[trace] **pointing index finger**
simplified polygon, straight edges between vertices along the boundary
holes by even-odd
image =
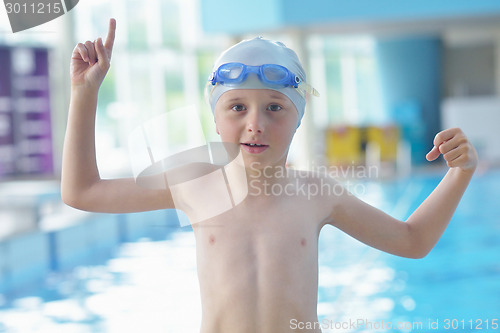
[[[108,51],[109,55],[110,58],[111,56],[111,55],[115,38],[116,24],[116,20],[112,18],[111,18],[109,22],[109,28],[106,40],[104,44],[105,49]]]

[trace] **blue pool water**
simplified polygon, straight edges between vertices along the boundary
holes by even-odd
[[[497,190],[500,183],[500,173],[496,172],[474,178],[443,237],[427,257],[417,260],[396,257],[367,247],[335,230],[323,230],[320,246],[320,285],[318,310],[321,319],[326,319],[325,325],[329,328],[360,320],[355,332],[372,332],[377,330],[369,330],[377,325],[399,332],[441,332],[445,331],[464,332],[500,331],[500,311],[500,211]],[[399,218],[406,218],[440,181],[437,177],[414,177],[410,182],[392,182],[367,190],[366,200]],[[343,243],[341,251],[328,244]]]
[[[323,332],[500,332],[500,212],[497,189],[500,184],[500,171],[476,175],[442,239],[426,258],[417,260],[395,257],[367,247],[332,227],[323,228],[320,239],[318,313]],[[43,332],[58,333],[117,332],[196,332],[199,328],[201,313],[195,263],[194,237],[188,228],[173,228],[166,239],[160,241],[144,240],[120,244],[112,258],[93,265],[80,266],[70,271],[51,273],[39,286],[15,295],[0,296],[0,332]],[[407,180],[389,181],[364,184],[363,199],[398,218],[406,218],[440,181],[437,176],[417,176]]]

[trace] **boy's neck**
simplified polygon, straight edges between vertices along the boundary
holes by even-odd
[[[239,191],[238,190],[248,191],[246,196],[257,197],[267,194],[273,189],[276,191],[286,186],[290,181],[291,172],[285,165],[285,163],[280,163],[272,165],[263,165],[255,162],[251,164],[243,163],[230,163],[228,169],[226,166],[226,175],[231,184],[233,190]]]
[[[285,165],[276,165],[260,166],[256,167],[255,164],[245,168],[248,180],[257,179],[262,181],[266,180],[273,183],[277,182],[288,177],[288,171]]]
[[[246,171],[248,187],[248,192],[249,196],[262,196],[260,195],[268,196],[274,190],[275,192],[286,185],[289,181],[289,172],[285,165],[271,165],[259,168],[251,167],[247,167]]]

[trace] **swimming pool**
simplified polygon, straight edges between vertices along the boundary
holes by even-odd
[[[428,256],[418,260],[399,258],[367,247],[335,230],[323,230],[320,246],[320,286],[318,312],[320,319],[325,319],[325,326],[330,329],[355,322],[348,331],[363,332],[374,332],[376,327],[398,332],[433,332],[453,331],[458,332],[500,331],[500,263],[500,209],[495,201],[497,189],[500,184],[500,172],[489,172],[488,174],[475,176],[444,235]],[[399,218],[406,218],[440,181],[437,177],[418,176],[407,182],[389,182],[381,186],[375,183],[373,188],[367,188],[366,200]],[[330,248],[331,243],[342,244],[342,250]]]
[[[500,212],[495,195],[500,184],[500,171],[491,171],[476,175],[442,239],[426,258],[418,260],[399,258],[370,248],[331,227],[323,229],[319,245],[320,275],[319,280],[318,315],[324,332],[444,332],[500,332],[500,328],[494,328],[494,320],[500,321]],[[39,286],[15,296],[0,296],[0,332],[46,332],[55,333],[120,332],[195,332],[199,329],[201,312],[197,279],[194,237],[188,228],[172,228],[165,240],[157,241],[146,239],[121,244],[112,258],[93,265],[80,266],[70,271],[50,273]],[[436,175],[421,175],[404,180],[365,183],[363,199],[399,218],[405,218],[430,192],[438,183]]]

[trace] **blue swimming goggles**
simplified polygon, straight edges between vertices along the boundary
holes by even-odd
[[[302,81],[302,79],[297,75],[293,73],[283,66],[275,64],[265,64],[258,66],[251,66],[236,62],[232,62],[221,65],[210,77],[209,82],[214,86],[220,84],[228,86],[235,86],[240,84],[245,81],[250,73],[256,74],[262,83],[266,86],[277,89],[287,87],[297,88],[304,97],[306,92],[315,96],[319,96],[319,93],[313,87]]]

